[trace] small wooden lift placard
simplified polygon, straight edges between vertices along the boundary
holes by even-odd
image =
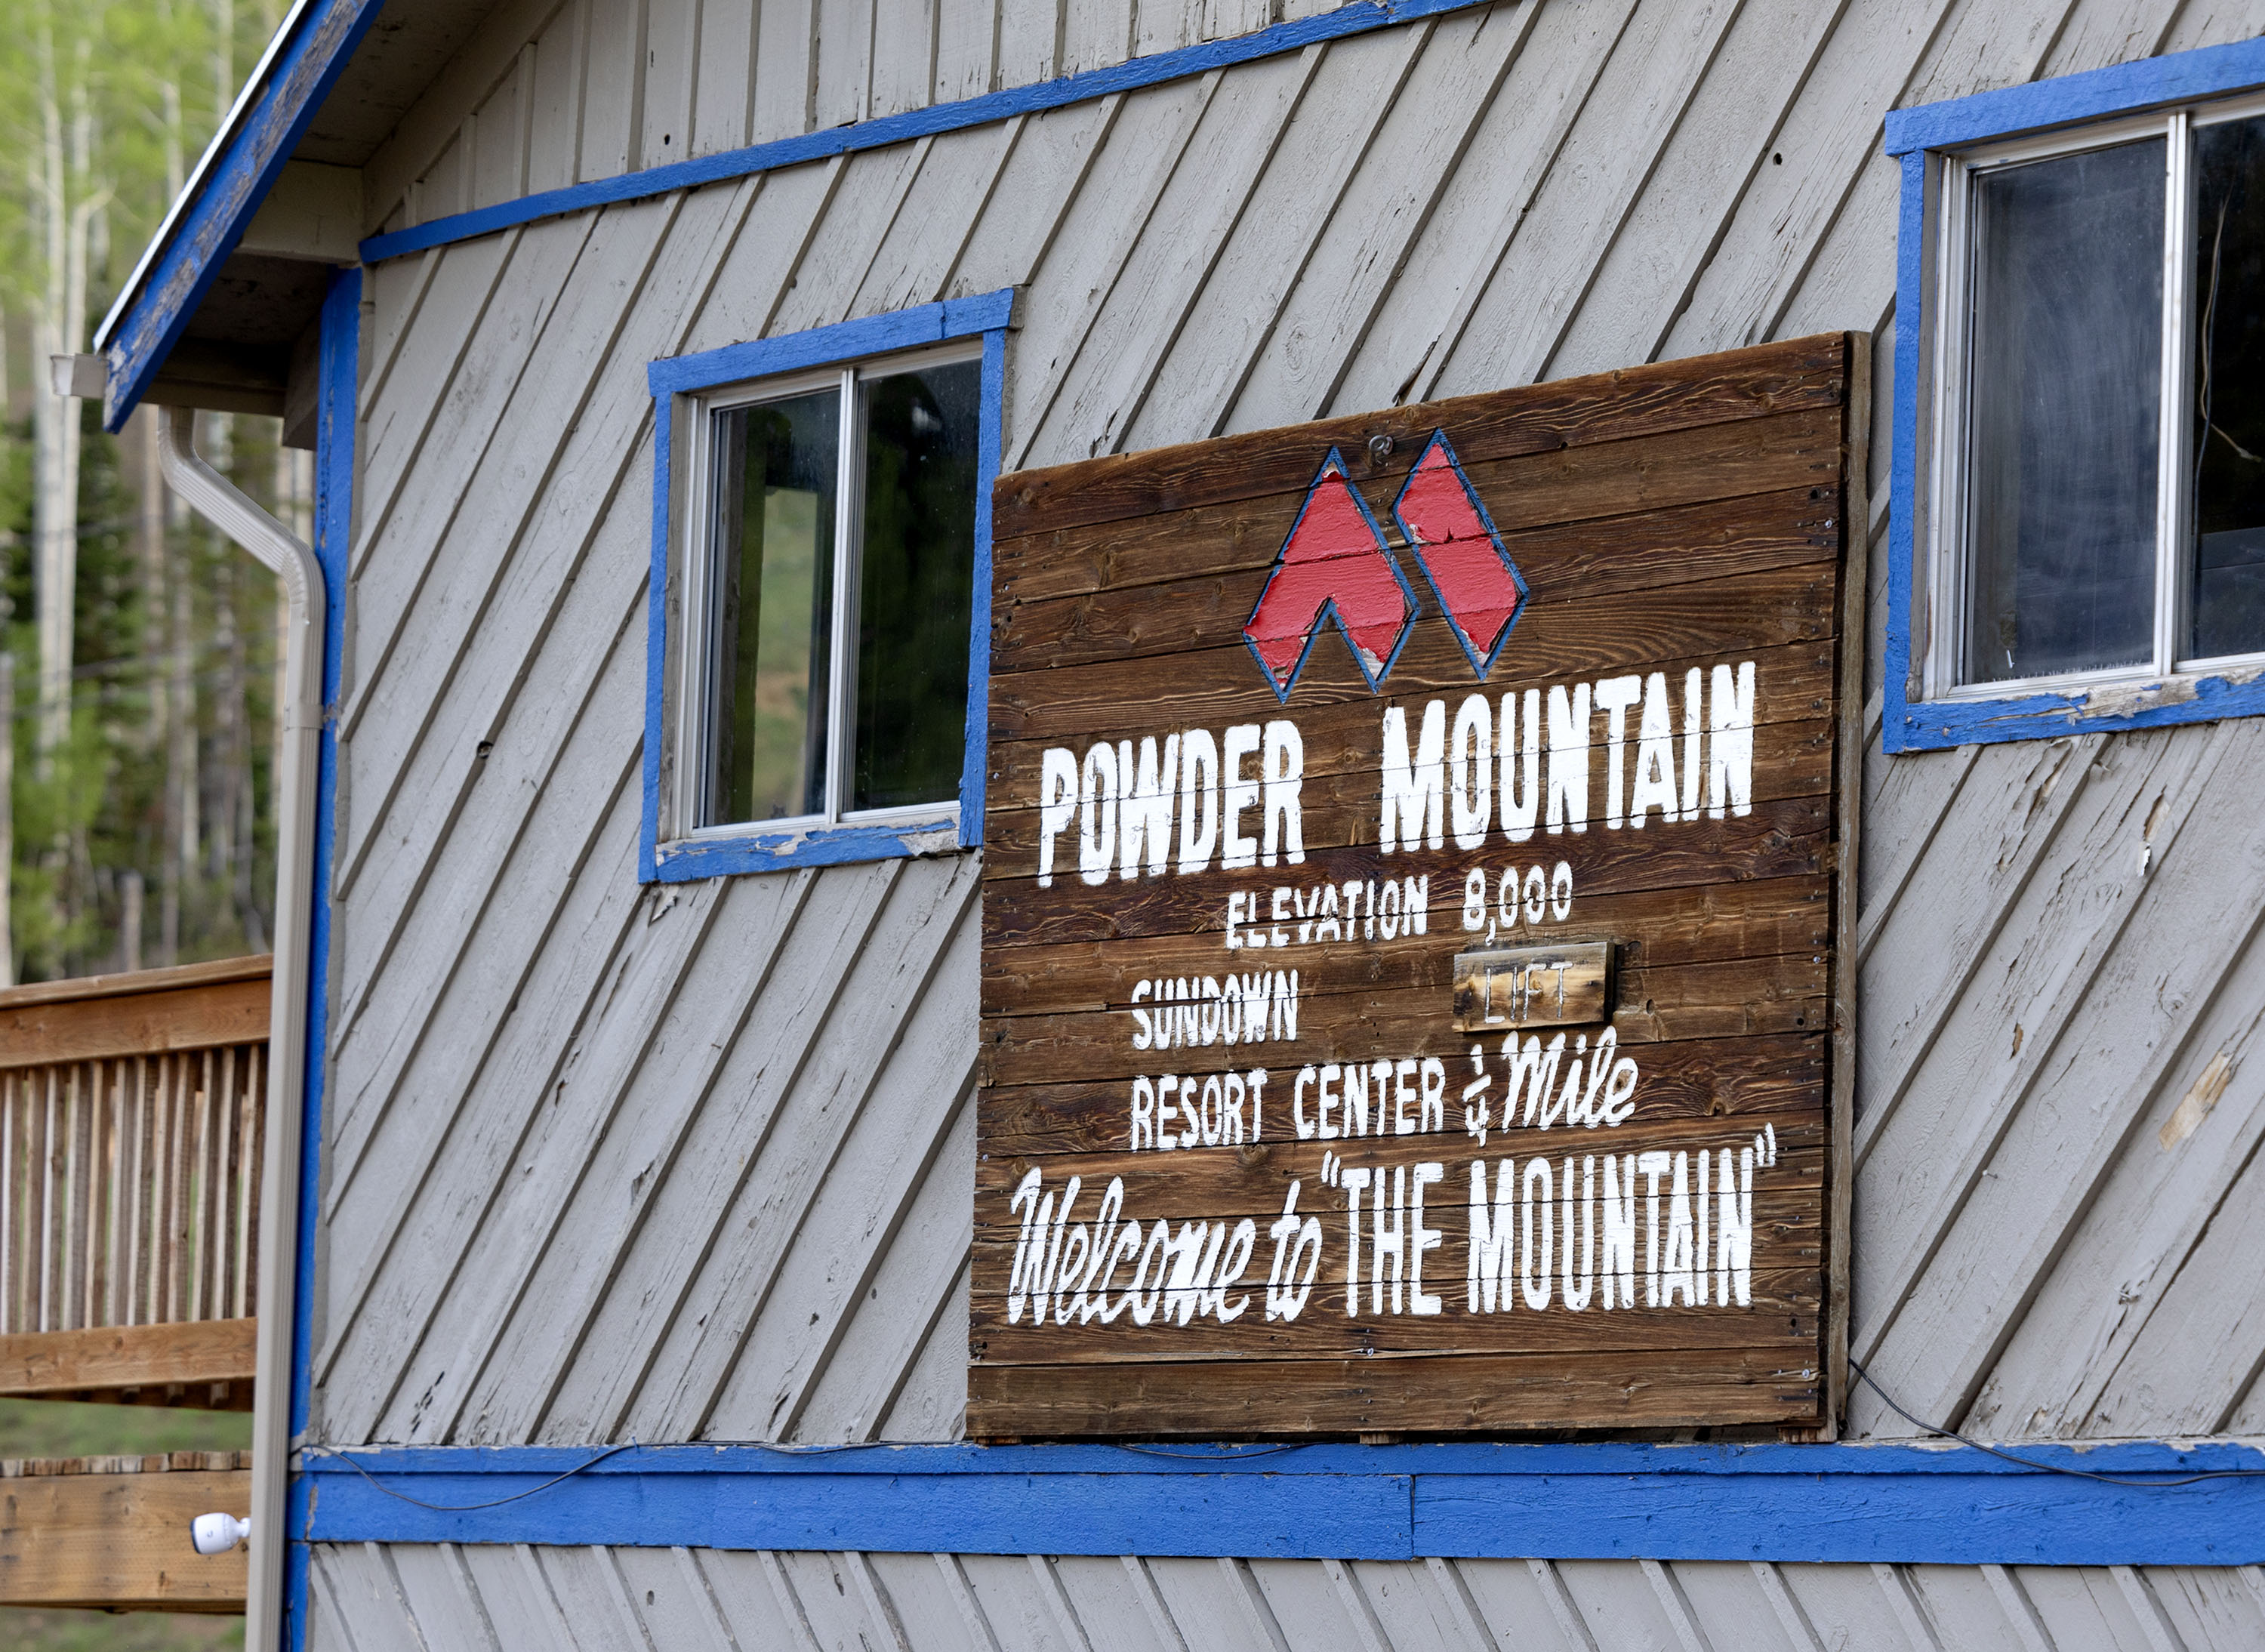
[[[997,484],[968,1432],[977,1437],[1327,1435],[1767,1425],[1829,1434],[1838,1406],[1846,1270],[1845,1088],[1852,1005],[1837,962],[1852,915],[1854,745],[1862,580],[1846,525],[1861,485],[1863,356],[1840,335],[1003,477]]]

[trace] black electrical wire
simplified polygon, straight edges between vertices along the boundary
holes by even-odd
[[[1307,1442],[1270,1446],[1244,1451],[1230,1449],[1206,1452],[1179,1451],[1133,1445],[1119,1445],[1118,1449],[1151,1456],[1180,1459],[1220,1462],[1233,1462],[1269,1456],[1285,1452],[1306,1449]]]
[[[382,1495],[435,1512],[474,1512],[499,1507],[528,1498],[592,1469],[617,1454],[636,1448],[637,1442],[633,1441],[601,1450],[587,1459],[529,1488],[487,1502],[451,1505],[429,1503],[387,1485],[346,1452],[332,1448],[311,1445],[301,1448],[315,1454],[338,1459]],[[705,1440],[688,1443],[705,1447],[751,1447],[782,1456],[817,1456],[891,1449],[892,1442],[861,1442],[830,1445],[790,1445],[770,1442]],[[1239,1461],[1303,1448],[1302,1445],[1278,1445],[1242,1452],[1182,1452],[1127,1445],[1118,1448],[1147,1455],[1218,1462]]]
[[[1904,1408],[1852,1357],[1846,1363],[1892,1411],[1913,1426],[2032,1471],[2066,1475],[2111,1485],[2139,1488],[2171,1488],[2216,1480],[2265,1476],[2265,1469],[2232,1469],[2204,1472],[2174,1479],[2136,1479],[2115,1476],[2024,1458],[1972,1439],[1948,1427],[1926,1422]]]
[[[327,1447],[308,1446],[302,1449],[340,1459],[375,1489],[390,1497],[435,1512],[470,1512],[496,1508],[530,1497],[589,1470],[609,1458],[634,1448],[637,1443],[633,1441],[600,1451],[588,1459],[532,1488],[492,1501],[460,1505],[444,1505],[426,1502],[387,1486],[346,1453]]]
[[[1898,1416],[1920,1430],[2034,1472],[2065,1475],[2110,1485],[2143,1489],[2174,1488],[2218,1480],[2265,1477],[2265,1468],[2215,1470],[2174,1478],[2138,1479],[2111,1475],[2029,1459],[1976,1441],[1950,1428],[1922,1420],[1902,1406],[1852,1357],[1847,1365]],[[390,1497],[434,1512],[469,1512],[497,1508],[535,1496],[638,1445],[635,1440],[599,1451],[585,1461],[533,1487],[501,1498],[475,1503],[449,1505],[429,1503],[388,1486],[347,1453],[321,1445],[302,1448],[342,1461],[376,1490]],[[1231,1463],[1305,1449],[1303,1442],[1245,1450],[1193,1452],[1126,1444],[1117,1448],[1135,1453],[1183,1460]],[[791,1445],[770,1442],[710,1440],[689,1443],[706,1447],[751,1447],[782,1456],[818,1456],[891,1449],[891,1442],[858,1442],[836,1445]]]

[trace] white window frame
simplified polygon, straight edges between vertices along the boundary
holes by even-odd
[[[2189,605],[2193,317],[2189,313],[2194,264],[2189,222],[2192,135],[2199,127],[2265,113],[2265,92],[2169,108],[2042,135],[1982,144],[1936,156],[1930,310],[1937,319],[1933,341],[1930,462],[1926,471],[1926,642],[1919,657],[1922,700],[1993,702],[2037,693],[2145,683],[2265,665],[2265,652],[2198,659],[2178,653]],[[1967,479],[1973,183],[1979,178],[2021,164],[2154,137],[2166,137],[2166,207],[2152,650],[2149,661],[2136,665],[1988,682],[1962,682],[1970,610]]]
[[[683,571],[681,640],[677,660],[669,782],[663,789],[662,838],[677,842],[738,840],[754,833],[778,833],[852,826],[957,830],[962,808],[958,794],[932,803],[863,811],[848,807],[853,778],[859,599],[863,558],[863,389],[866,382],[922,368],[983,362],[985,342],[980,335],[941,345],[885,354],[817,369],[737,382],[678,397],[677,428],[683,433],[682,497],[674,513],[677,526],[676,564]],[[713,623],[719,576],[717,501],[718,415],[828,389],[840,390],[826,768],[825,807],[818,813],[697,826],[706,811],[716,708],[709,682],[714,644]]]

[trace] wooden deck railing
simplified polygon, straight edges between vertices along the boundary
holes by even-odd
[[[251,1403],[260,1148],[266,1103],[270,960],[262,957],[0,990],[0,1393],[248,1408]]]

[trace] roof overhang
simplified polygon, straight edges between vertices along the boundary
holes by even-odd
[[[319,260],[238,252],[261,207],[282,177],[294,151],[381,9],[384,0],[298,0],[93,340],[105,362],[104,427],[115,432],[168,366],[176,366],[173,401],[220,405],[193,392],[217,390],[241,411],[286,411],[291,353],[318,305],[328,278]],[[221,324],[200,329],[222,334],[173,363],[193,319]],[[355,178],[353,215],[359,217],[359,178]],[[202,314],[217,297],[219,315]]]
[[[282,416],[288,444],[311,446],[315,347],[323,302],[336,267],[356,265],[366,225],[363,171],[495,8],[498,0],[296,0],[92,340],[96,353],[65,375],[104,401],[104,426],[115,432],[140,402]]]

